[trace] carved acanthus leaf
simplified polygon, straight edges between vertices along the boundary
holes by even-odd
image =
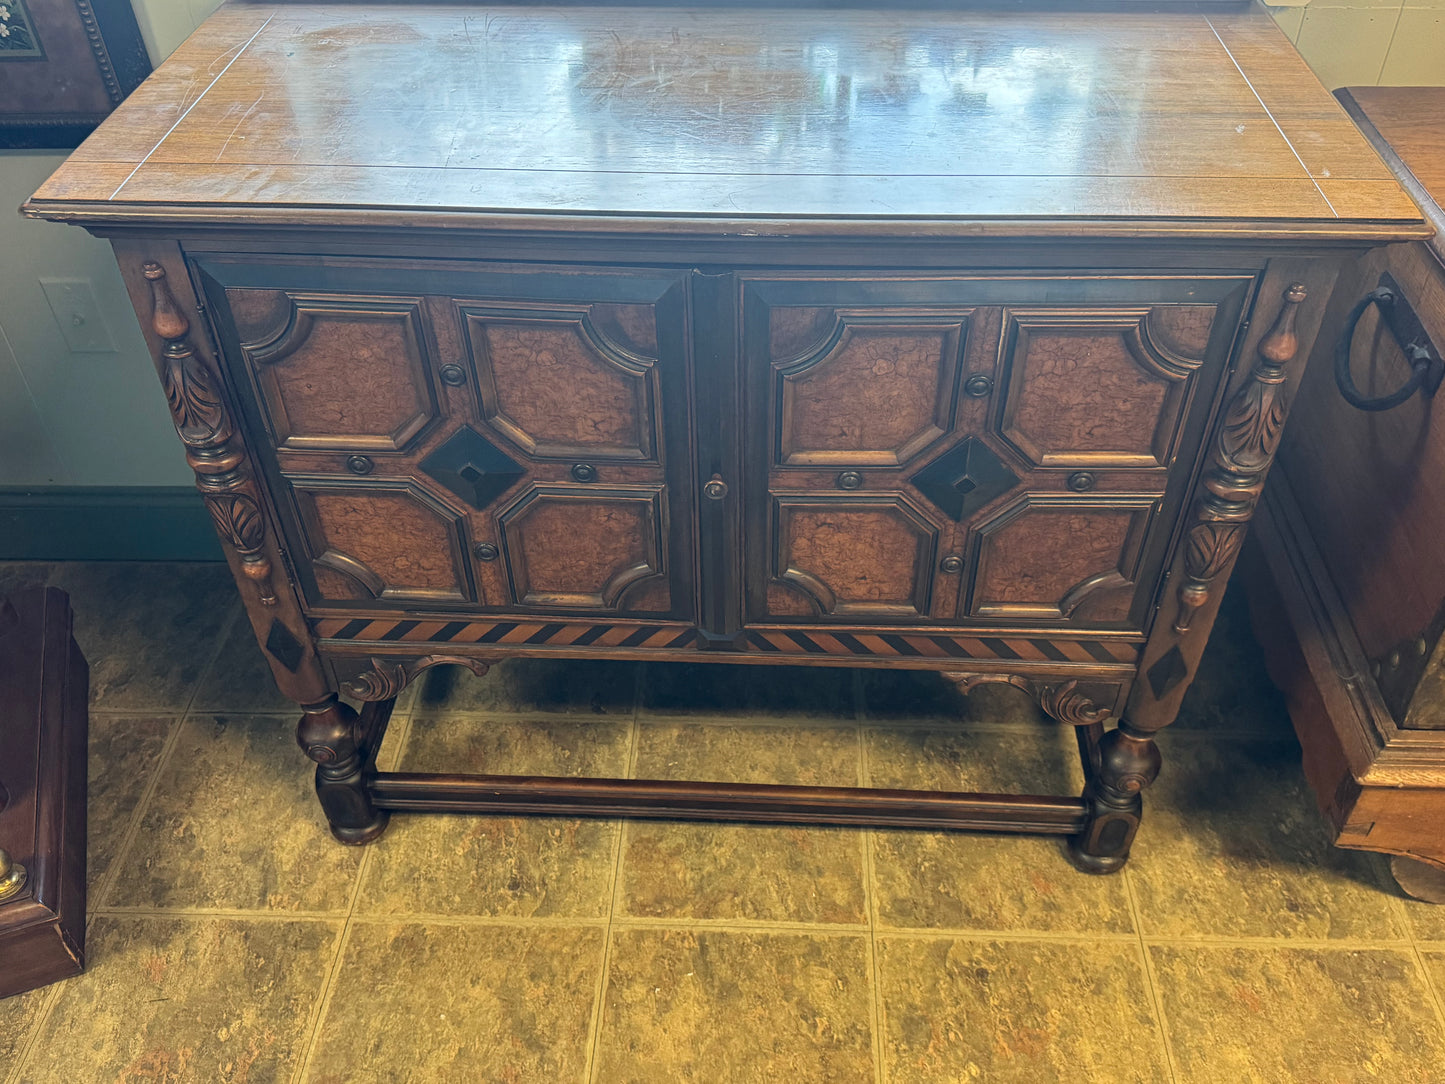
[[[363,701],[376,701],[394,699],[422,672],[432,667],[442,665],[457,665],[465,667],[478,677],[487,674],[489,667],[483,660],[458,656],[432,655],[414,659],[384,659],[373,656],[369,659],[371,666],[343,685],[346,694]]]
[[[982,684],[1009,684],[1021,689],[1033,697],[1042,710],[1057,721],[1074,726],[1084,726],[1102,722],[1110,716],[1111,705],[1100,706],[1078,689],[1078,679],[1051,682],[1016,674],[1000,673],[946,672],[942,675],[950,680],[965,694]]]

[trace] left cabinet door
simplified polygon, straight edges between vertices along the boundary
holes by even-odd
[[[690,364],[685,273],[466,263],[208,255],[192,259],[253,441],[265,469],[309,608],[615,614],[691,621],[694,605],[687,397]]]

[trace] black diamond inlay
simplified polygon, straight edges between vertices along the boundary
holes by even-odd
[[[269,654],[292,672],[296,672],[303,656],[303,646],[289,629],[277,619],[273,619],[267,635],[265,646]]]
[[[419,469],[478,510],[486,507],[523,475],[524,469],[469,427],[463,427],[422,461]]]
[[[1179,649],[1176,644],[1147,670],[1147,676],[1156,699],[1161,699],[1180,684],[1188,675],[1187,666]]]
[[[1020,480],[986,444],[976,438],[969,438],[956,446],[909,479],[915,487],[955,521],[960,521],[1017,485]]]

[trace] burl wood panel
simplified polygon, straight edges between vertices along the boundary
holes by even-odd
[[[465,303],[461,310],[479,382],[485,420],[531,455],[607,457],[654,460],[662,441],[656,407],[656,322],[650,308],[644,318],[637,306],[607,306],[599,327],[583,311],[523,318]],[[604,327],[626,341],[606,341]],[[638,345],[652,350],[652,356],[638,351]]]
[[[786,464],[897,464],[905,462],[951,427],[958,365],[967,323],[966,317],[885,317],[839,312],[836,341],[824,352],[787,365],[777,375],[776,396],[782,407],[778,455]],[[784,339],[796,328],[784,325]]]
[[[534,490],[500,516],[506,544],[505,552],[514,601],[525,606],[665,612],[672,606],[664,569],[662,525],[665,517],[663,490],[649,488],[590,490],[556,487]]]
[[[316,479],[292,480],[309,557],[322,571],[315,577],[322,599],[372,598],[396,602],[469,600],[471,593],[460,541],[459,517],[412,483],[375,481],[362,484]]]
[[[775,515],[778,542],[775,551],[774,583],[785,591],[770,590],[767,597],[784,600],[789,589],[812,601],[817,613],[861,618],[927,616],[933,558],[938,530],[918,513],[887,497],[865,501],[843,498],[819,498],[809,501],[778,500]],[[787,605],[773,616],[796,616],[797,606]]]
[[[981,528],[969,612],[974,616],[1027,618],[1046,621],[1071,620],[1116,624],[1127,621],[1136,589],[1134,578],[1144,533],[1154,502],[1147,498],[1130,498],[1112,505],[1084,502],[1025,503],[1008,510]]]
[[[1203,358],[1214,310],[1212,306],[1189,306],[1189,313],[1167,313],[1156,335],[1154,318],[1148,311],[1076,312],[1052,310],[1013,310],[1007,314],[1003,366],[1007,388],[1000,409],[999,433],[1036,466],[1153,467],[1169,465],[1188,401],[1192,374]],[[1184,350],[1164,345],[1172,339]]]
[[[226,292],[241,337],[243,352],[261,387],[263,405],[279,447],[339,450],[401,449],[436,416],[436,400],[430,372],[431,362],[420,299],[286,293],[237,289]]]

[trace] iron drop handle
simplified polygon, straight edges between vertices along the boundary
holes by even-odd
[[[1335,347],[1334,366],[1336,384],[1342,397],[1358,410],[1374,412],[1388,410],[1407,402],[1417,391],[1432,397],[1445,377],[1445,363],[1394,280],[1387,274],[1382,276],[1381,285],[1361,299],[1348,314],[1340,340]],[[1351,371],[1351,354],[1357,324],[1371,305],[1378,307],[1382,317],[1394,336],[1413,371],[1409,380],[1394,392],[1374,398],[1365,397],[1355,384]]]

